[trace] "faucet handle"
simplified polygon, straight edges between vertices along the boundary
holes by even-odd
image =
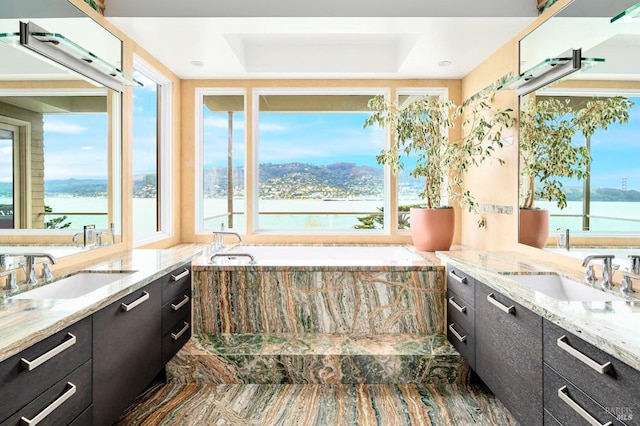
[[[621,283],[622,285],[620,290],[623,294],[628,296],[632,295],[635,291],[633,288],[633,279],[638,278],[637,276],[625,273],[623,276],[623,279]]]
[[[597,281],[595,274],[594,268],[592,264],[589,264],[586,271],[586,275],[585,280],[589,283],[593,283]]]
[[[53,275],[49,263],[45,262],[42,267],[42,277],[44,281],[45,282],[49,282],[53,280]]]
[[[16,280],[16,275],[15,271],[8,271],[8,272],[1,275],[0,276],[5,276],[6,278],[6,282],[4,287],[2,287],[6,290],[14,290],[18,289],[17,283]]]

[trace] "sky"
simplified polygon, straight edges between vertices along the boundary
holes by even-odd
[[[259,118],[259,146],[258,157],[260,162],[282,163],[296,161],[324,165],[341,161],[377,167],[375,157],[384,145],[384,131],[376,127],[362,128],[367,113],[299,113],[295,114],[275,113],[262,113]],[[45,115],[45,179],[88,178],[103,178],[107,175],[106,114],[82,114],[62,115]],[[621,188],[623,178],[627,178],[628,189],[640,189],[640,98],[632,98],[636,104],[630,115],[630,123],[625,125],[613,125],[606,131],[599,131],[592,137],[592,186],[600,187]],[[134,175],[155,172],[156,129],[155,125],[156,85],[137,72],[136,77],[146,83],[144,87],[134,88]],[[204,167],[226,166],[227,126],[227,113],[212,113],[204,107]],[[234,113],[234,165],[242,165],[244,158],[244,113]],[[0,140],[0,181],[10,181],[10,146]]]

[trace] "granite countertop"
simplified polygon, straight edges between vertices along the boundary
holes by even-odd
[[[183,244],[167,249],[145,249],[125,251],[54,272],[54,277],[63,277],[79,271],[106,272],[131,272],[127,276],[76,299],[44,299],[40,300],[22,299],[12,299],[11,296],[26,290],[22,284],[20,291],[0,291],[0,354],[0,362],[43,339],[88,316],[122,297],[131,293],[169,272],[181,264],[200,254],[205,246],[201,244]]]
[[[515,274],[536,274],[554,272],[578,282],[584,282],[584,271],[562,266],[519,253],[472,250],[437,252],[444,263],[450,263],[523,306],[571,332],[636,369],[640,370],[640,300],[637,296],[620,301],[604,302],[573,302],[561,301],[530,289],[509,277]],[[617,284],[611,294],[622,297]],[[618,282],[621,277],[620,272],[614,274],[614,279]],[[600,288],[598,283],[593,288]]]

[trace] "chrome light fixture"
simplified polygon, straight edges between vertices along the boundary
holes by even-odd
[[[31,22],[21,22],[19,37],[20,45],[51,60],[83,75],[107,87],[120,92],[124,91],[124,86],[135,84],[142,86],[142,84],[107,62],[60,34],[49,32]]]
[[[504,83],[499,89],[509,89],[516,90],[517,96],[522,96],[560,80],[580,70],[585,70],[605,61],[605,58],[583,58],[581,54],[581,49],[574,49],[556,58],[548,58],[521,74],[517,77]]]

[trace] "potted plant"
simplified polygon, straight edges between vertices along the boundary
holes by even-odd
[[[425,208],[410,208],[410,227],[413,244],[417,249],[425,251],[449,250],[453,239],[455,222],[453,207],[442,204],[443,195],[470,211],[477,211],[477,204],[473,196],[463,186],[465,173],[473,165],[477,165],[493,154],[496,148],[502,147],[502,131],[515,123],[510,109],[497,110],[491,104],[493,91],[456,105],[453,101],[436,96],[422,96],[401,109],[397,103],[387,101],[382,95],[371,99],[368,105],[373,112],[365,122],[365,127],[376,124],[383,128],[388,125],[396,141],[387,149],[382,150],[376,159],[379,164],[390,166],[392,173],[397,174],[403,170],[407,159],[415,159],[415,165],[410,171],[410,176],[425,179],[425,188],[419,195],[427,202]],[[449,133],[459,117],[463,117],[463,136],[456,140],[451,140]]]
[[[573,106],[571,99],[552,97],[541,99],[532,96],[521,108],[519,127],[520,159],[520,213],[519,242],[539,248],[544,248],[549,232],[549,211],[534,208],[534,200],[555,201],[558,208],[563,210],[567,205],[567,197],[561,180],[573,178],[584,179],[588,174],[588,169],[591,159],[588,146],[581,144],[576,144],[572,139],[578,132],[586,138],[592,136],[597,129],[607,129],[611,123],[627,123],[629,115],[628,110],[634,104],[624,97],[595,98],[580,102],[572,101],[579,106]]]

